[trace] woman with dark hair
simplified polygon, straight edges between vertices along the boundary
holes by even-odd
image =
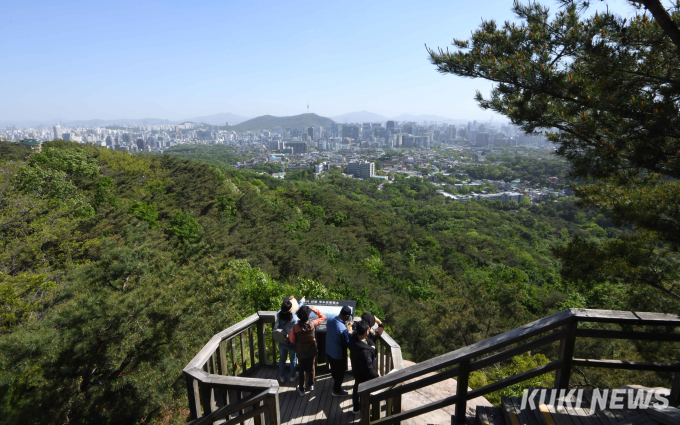
[[[304,305],[305,297],[301,299],[299,305],[294,296],[292,296],[283,302],[280,310],[277,315],[277,319],[273,330],[281,329],[284,335],[288,335],[294,324],[294,314],[298,311],[300,306]],[[289,343],[281,342],[278,344],[279,354],[279,383],[285,383],[285,365],[287,357],[290,357],[290,381],[293,382],[297,379],[297,366],[296,345],[293,341]]]
[[[297,311],[298,320],[297,324],[291,329],[289,339],[292,343],[296,343],[296,351],[298,359],[299,377],[298,393],[304,397],[306,383],[307,390],[312,391],[314,388],[315,366],[315,361],[318,350],[315,334],[315,328],[326,319],[325,315],[315,307],[303,306]],[[316,313],[317,318],[310,320],[310,312]]]

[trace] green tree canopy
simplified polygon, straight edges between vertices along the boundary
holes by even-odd
[[[643,12],[627,20],[612,13],[591,13],[586,2],[563,0],[559,12],[551,14],[548,8],[537,3],[522,4],[515,2],[514,11],[523,22],[519,25],[485,20],[469,40],[453,40],[456,51],[428,49],[432,62],[439,72],[489,80],[496,83],[488,99],[478,92],[476,97],[482,107],[503,114],[528,133],[546,130],[550,140],[558,144],[557,153],[572,163],[572,175],[584,182],[575,188],[582,205],[598,208],[617,224],[635,226],[638,235],[613,245],[575,241],[579,248],[568,247],[559,251],[567,266],[567,273],[578,280],[587,277],[590,269],[603,269],[601,262],[633,253],[640,261],[635,273],[618,272],[607,276],[633,283],[650,285],[677,299],[679,295],[669,289],[678,278],[671,258],[680,246],[680,163],[680,61],[678,47],[674,42],[679,14],[677,3],[669,15],[657,1],[642,1],[653,13],[654,19]],[[580,255],[584,242],[592,253],[584,264]],[[657,249],[659,241],[665,248]]]

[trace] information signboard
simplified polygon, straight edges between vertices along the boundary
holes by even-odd
[[[324,332],[326,328],[326,322],[338,316],[343,306],[349,306],[352,311],[350,319],[351,321],[354,316],[356,311],[356,302],[352,300],[338,300],[316,299],[306,299],[304,305],[315,307],[326,316],[326,320],[318,327],[318,331]],[[317,318],[317,315],[312,312],[310,318],[312,319]],[[294,314],[293,320],[297,321],[297,315]],[[301,302],[299,298],[297,302]]]

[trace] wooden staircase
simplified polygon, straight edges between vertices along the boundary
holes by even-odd
[[[581,406],[576,405],[574,397],[568,406],[557,396],[552,404],[548,403],[535,406],[532,410],[529,405],[522,407],[522,399],[518,397],[501,397],[501,408],[495,407],[478,406],[476,410],[476,416],[467,418],[468,425],[676,425],[680,424],[680,409],[671,407],[642,409],[638,408],[628,408],[628,399],[624,396],[622,409],[598,408],[591,411],[592,392],[583,390]],[[635,391],[645,391],[641,389]]]

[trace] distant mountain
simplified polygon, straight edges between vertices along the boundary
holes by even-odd
[[[375,122],[385,122],[391,119],[379,114],[366,111],[358,111],[332,117],[335,122],[342,123],[352,123]]]
[[[212,125],[219,125],[224,126],[227,122],[231,125],[235,125],[243,122],[249,120],[249,118],[230,113],[220,113],[212,115],[197,117],[190,119],[184,121],[186,121],[209,124]]]
[[[285,117],[278,117],[267,115],[254,118],[236,125],[227,127],[227,130],[237,131],[238,132],[262,130],[260,129],[272,130],[277,126],[284,128],[318,126],[329,127],[334,121],[329,118],[310,113],[298,115]]]
[[[438,123],[446,122],[451,123],[455,120],[454,119],[441,116],[433,115],[418,115],[406,114],[402,114],[391,119],[398,121],[413,121],[419,124],[423,121],[435,121]]]
[[[156,118],[144,118],[140,119],[124,119],[104,120],[98,119],[86,120],[64,121],[64,127],[94,127],[117,126],[137,126],[141,125],[146,126],[174,124],[174,121]]]

